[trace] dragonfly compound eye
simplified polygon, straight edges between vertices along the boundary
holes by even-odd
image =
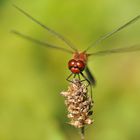
[[[76,60],[72,59],[68,62],[68,66],[70,70],[71,68],[76,66]]]
[[[76,62],[78,68],[79,68],[80,71],[83,71],[85,67],[85,65],[83,61],[79,60]]]
[[[76,61],[75,59],[71,59],[68,63],[68,66],[72,73],[77,74],[83,71],[85,67],[85,65],[83,61],[79,60]]]

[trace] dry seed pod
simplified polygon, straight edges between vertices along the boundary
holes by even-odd
[[[70,84],[67,91],[63,92],[61,92],[61,95],[65,97],[65,105],[67,106],[68,114],[67,116],[70,120],[69,124],[70,124],[76,127],[77,128],[81,128],[85,126],[85,125],[89,125],[93,123],[93,121],[90,117],[92,114],[91,107],[92,109],[93,103],[90,96],[89,98],[87,86],[84,83],[77,79],[73,79],[73,82],[71,83]]]

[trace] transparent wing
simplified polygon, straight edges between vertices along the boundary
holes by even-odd
[[[122,30],[135,22],[140,19],[140,15],[137,16],[128,22],[116,29],[109,33],[104,35],[105,36],[100,37],[99,39],[92,43],[91,44],[85,51],[87,51],[92,47],[94,47],[104,40],[112,36],[118,32]]]
[[[37,24],[44,28],[45,29],[49,32],[54,35],[59,39],[63,41],[65,43],[71,48],[76,51],[77,51],[77,50],[73,44],[67,39],[60,34],[55,31],[52,29],[41,23],[41,22],[34,18],[29,14],[22,9],[18,7],[14,4],[13,3],[13,7],[14,7],[20,12],[33,21]]]
[[[12,31],[11,32],[25,39],[37,44],[41,45],[45,47],[57,49],[63,51],[70,53],[74,53],[73,52],[67,49],[59,47],[60,46],[57,46],[50,44],[49,43],[38,40],[26,35],[14,30]]]
[[[87,55],[91,56],[97,56],[108,55],[116,53],[124,53],[131,52],[140,51],[140,44],[138,45],[134,45],[129,47],[121,48],[114,49],[108,50],[100,51],[93,53]]]

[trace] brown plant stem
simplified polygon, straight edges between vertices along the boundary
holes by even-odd
[[[80,131],[81,135],[81,140],[85,140],[85,128],[83,126],[81,129],[81,133]]]

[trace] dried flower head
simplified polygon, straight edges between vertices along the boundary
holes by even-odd
[[[63,92],[61,92],[61,95],[65,97],[65,103],[67,107],[68,113],[67,117],[71,120],[69,124],[70,124],[76,127],[77,128],[81,128],[85,126],[85,125],[89,125],[92,124],[93,120],[89,117],[93,114],[92,113],[91,109],[93,105],[93,102],[91,98],[88,94],[88,89],[86,85],[79,80],[77,79],[73,79],[73,83],[72,81],[69,86],[67,91]]]

